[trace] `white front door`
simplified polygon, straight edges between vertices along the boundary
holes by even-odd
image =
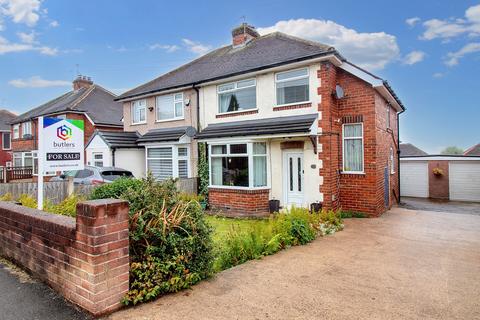
[[[284,152],[284,163],[283,167],[284,173],[284,194],[285,204],[288,206],[294,205],[298,207],[303,206],[304,194],[304,183],[303,152]]]

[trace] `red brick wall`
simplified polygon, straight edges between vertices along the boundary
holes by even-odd
[[[120,301],[129,288],[129,269],[128,206],[127,202],[116,200],[96,200],[77,204],[77,219],[51,214],[5,202],[0,202],[0,254],[15,261],[45,281],[67,299],[95,315],[105,314],[121,307]]]
[[[429,181],[429,197],[436,199],[444,199],[449,200],[449,161],[445,160],[441,161],[437,160],[428,161]],[[443,171],[443,175],[439,176],[433,174],[433,169],[438,168]]]
[[[323,178],[323,183],[320,187],[320,191],[324,194],[324,207],[362,212],[375,216],[379,215],[386,210],[384,203],[384,179],[383,170],[388,164],[390,153],[390,147],[394,148],[395,162],[396,160],[396,140],[397,134],[395,113],[392,108],[391,117],[391,130],[387,131],[386,124],[386,101],[380,96],[376,92],[370,84],[334,66],[330,63],[323,63],[318,74],[322,84],[318,89],[318,93],[321,97],[321,103],[318,108],[322,115],[319,124],[322,134],[318,139],[322,146],[319,158],[324,163],[319,173]],[[364,174],[342,174],[342,123],[351,122],[350,118],[363,123],[364,133]],[[338,83],[344,90],[345,97],[337,100],[331,95]],[[398,196],[398,175],[390,175],[390,182],[389,190],[394,190]],[[392,191],[390,204],[394,203]],[[397,162],[395,168],[399,168]]]
[[[268,216],[269,212],[269,189],[253,190],[224,189],[222,188],[209,188],[209,205],[212,210],[220,210],[222,215],[231,216],[250,216],[255,217]]]

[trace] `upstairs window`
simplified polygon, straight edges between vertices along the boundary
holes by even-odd
[[[132,124],[136,124],[145,123],[146,121],[146,101],[144,98],[143,100],[139,100],[132,102]]]
[[[183,93],[175,93],[177,94],[157,96],[156,101],[156,121],[179,119],[183,119],[184,115],[184,97]]]
[[[308,70],[309,69],[305,68],[278,73],[275,75],[276,85],[277,105],[300,103],[309,101],[309,79]]]
[[[390,108],[391,109],[390,105],[387,104],[386,121],[386,127],[388,130],[391,126],[390,119],[391,112]]]
[[[19,139],[20,135],[19,124],[15,124],[14,126],[13,124],[13,139]]]
[[[236,82],[229,83],[218,86],[219,113],[224,113],[247,110],[256,108],[256,79],[249,79]]]
[[[4,132],[2,135],[2,149],[5,150],[10,150],[11,148],[11,136],[10,132]]]
[[[393,174],[395,173],[395,161],[394,152],[393,148],[390,148],[390,160],[391,166],[390,164],[391,174]]]
[[[22,123],[22,137],[25,138],[28,136],[31,136],[32,134],[31,122],[26,122]]]
[[[346,173],[364,173],[364,164],[363,141],[363,123],[358,123],[356,124],[343,124],[343,171]]]

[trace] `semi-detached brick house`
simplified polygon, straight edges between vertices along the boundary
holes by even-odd
[[[73,81],[73,90],[20,115],[11,122],[13,161],[14,167],[28,167],[33,166],[34,173],[37,171],[36,164],[38,144],[38,129],[37,125],[39,116],[54,117],[83,120],[85,125],[85,143],[88,141],[96,129],[115,131],[121,131],[123,127],[122,121],[122,105],[114,101],[115,95],[98,85],[93,83],[90,78],[79,76]]]
[[[209,201],[212,208],[222,210],[225,214],[259,216],[268,214],[269,200],[278,199],[282,207],[297,206],[309,207],[312,203],[321,202],[325,208],[340,208],[367,213],[376,217],[398,200],[398,114],[404,111],[403,105],[387,82],[349,62],[333,47],[276,32],[260,36],[253,27],[243,24],[232,31],[232,44],[218,49],[121,95],[118,100],[124,103],[125,130],[132,132],[150,122],[156,126],[157,139],[169,135],[170,127],[185,126],[183,107],[188,107],[189,119],[198,119],[198,123],[188,123],[197,129],[196,141],[207,143],[210,178]],[[146,169],[151,171],[159,178],[174,176],[179,172],[175,145],[182,143],[179,134],[166,143],[150,140],[145,151]],[[192,151],[189,139],[186,145]]]
[[[11,166],[12,156],[11,134],[10,129],[10,122],[17,116],[11,112],[7,110],[0,110],[0,166]]]

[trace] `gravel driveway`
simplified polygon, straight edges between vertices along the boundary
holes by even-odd
[[[335,235],[319,239],[308,245],[292,248],[261,260],[247,263],[218,274],[215,278],[196,285],[193,289],[160,298],[152,303],[124,310],[111,315],[111,319],[344,319],[480,319],[480,216],[449,213],[444,214],[395,208],[378,219],[351,219],[346,221],[346,229]]]

